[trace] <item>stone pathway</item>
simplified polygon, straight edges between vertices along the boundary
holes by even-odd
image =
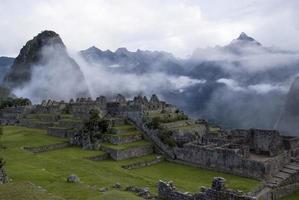
[[[299,173],[299,163],[297,162],[292,162],[284,166],[284,168],[280,170],[280,172],[275,175],[271,179],[267,181],[266,185],[271,188],[275,188],[280,186],[285,182],[291,177],[298,173]]]

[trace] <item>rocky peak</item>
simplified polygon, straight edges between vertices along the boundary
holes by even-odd
[[[36,97],[48,95],[47,97],[63,99],[62,95],[68,93],[69,96],[65,95],[65,99],[76,96],[89,96],[89,92],[82,72],[79,65],[70,57],[62,40],[58,34],[53,31],[43,31],[25,44],[20,51],[20,52],[4,79],[4,84],[11,89],[25,87],[32,81],[42,78],[43,84],[31,84],[30,87],[32,87],[30,91],[35,92],[40,92],[40,94],[36,94]],[[63,91],[57,91],[61,88],[64,88],[66,84],[69,87]],[[46,93],[40,91],[47,91]]]
[[[126,49],[128,48],[122,47],[120,48],[119,48],[114,52],[117,54],[121,54],[128,55],[126,54],[131,53]]]
[[[261,46],[259,45],[262,45],[253,38],[247,35],[246,33],[242,32],[237,39],[235,39],[230,43],[233,44],[246,44],[257,45]]]
[[[9,87],[16,87],[22,85],[26,82],[30,80],[31,76],[31,66],[41,61],[42,58],[41,53],[42,48],[47,46],[51,46],[60,51],[66,53],[65,45],[58,34],[53,31],[48,31],[48,30],[40,33],[31,40],[28,41],[21,49],[19,54],[16,58],[10,70],[4,79],[4,83]]]
[[[253,38],[248,36],[246,33],[242,32],[238,38],[236,39],[240,40],[253,41],[255,40]]]

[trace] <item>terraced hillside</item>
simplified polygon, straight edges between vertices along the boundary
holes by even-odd
[[[152,160],[157,156],[152,154],[120,161],[109,160],[94,161],[87,158],[101,155],[105,153],[101,151],[88,151],[75,147],[70,147],[39,153],[33,153],[24,149],[23,147],[38,147],[44,145],[56,144],[65,142],[65,138],[60,138],[47,135],[45,130],[20,127],[16,126],[6,126],[4,129],[4,135],[1,141],[6,148],[0,150],[0,157],[4,157],[7,163],[6,170],[12,182],[7,185],[0,185],[0,199],[11,200],[16,200],[20,199],[29,200],[39,199],[52,200],[60,199],[77,200],[115,199],[122,200],[134,200],[141,199],[137,195],[124,190],[126,186],[148,187],[154,195],[157,191],[156,187],[158,180],[173,180],[181,191],[197,191],[200,186],[209,186],[213,177],[218,176],[225,177],[228,181],[228,186],[232,188],[242,190],[247,192],[257,187],[260,183],[255,180],[201,169],[163,161],[158,164],[141,168],[128,170],[122,167],[125,165]],[[66,178],[72,174],[76,174],[80,179],[80,183],[67,183]],[[143,141],[135,141],[131,143],[121,144],[120,149],[125,147],[121,145],[145,144]],[[116,183],[120,183],[121,189],[114,189],[112,186]],[[100,188],[107,188],[108,192],[100,192]]]
[[[109,154],[115,160],[122,160],[131,158],[144,156],[153,153],[153,147],[151,143],[143,139],[142,133],[138,130],[131,124],[127,123],[125,119],[119,118],[121,119],[113,119],[118,123],[113,123],[114,125],[109,133],[110,134],[105,134],[106,139],[108,142],[101,145],[101,149],[105,152]]]

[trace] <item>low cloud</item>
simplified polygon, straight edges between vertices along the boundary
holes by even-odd
[[[134,72],[128,73],[111,71],[107,70],[107,67],[101,64],[97,63],[92,63],[86,62],[83,58],[76,54],[75,58],[81,67],[81,69],[85,77],[91,93],[94,98],[99,95],[113,95],[117,93],[121,93],[128,96],[132,96],[138,94],[150,95],[153,93],[161,94],[166,91],[183,91],[184,89],[197,84],[204,84],[206,80],[193,79],[187,76],[170,75],[162,72],[151,72],[144,74],[135,74]]]

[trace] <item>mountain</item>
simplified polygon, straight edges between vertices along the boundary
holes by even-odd
[[[9,70],[14,61],[14,58],[8,57],[0,57],[0,85],[2,82],[4,77]]]
[[[25,44],[25,46],[21,49],[19,54],[14,61],[14,62],[4,79],[4,84],[8,87],[18,91],[22,95],[29,95],[28,93],[34,93],[38,100],[42,98],[49,98],[66,99],[71,97],[86,96],[90,95],[85,79],[79,65],[68,54],[65,46],[62,40],[58,34],[52,31],[43,31]]]
[[[228,128],[273,128],[283,110],[289,88],[294,78],[299,72],[299,53],[266,47],[252,37],[242,33],[227,45],[204,49],[197,49],[190,58],[180,59],[166,52],[140,50],[130,51],[123,47],[113,51],[100,49],[94,46],[79,52],[82,58],[77,60],[82,66],[83,76],[80,68],[72,58],[67,54],[66,49],[58,35],[51,32],[42,37],[39,42],[29,42],[31,47],[24,47],[10,71],[14,75],[8,74],[6,80],[7,85],[12,84],[13,91],[17,96],[30,97],[34,103],[42,98],[67,99],[74,96],[89,96],[84,76],[93,95],[105,95],[109,96],[116,93],[121,93],[129,97],[141,94],[146,95],[150,93],[156,93],[163,99],[177,106],[188,114],[196,118],[203,118]],[[15,88],[12,83],[18,83]],[[11,78],[15,80],[8,83]],[[21,73],[23,69],[27,73]],[[28,80],[24,75],[28,74]]]
[[[238,45],[236,46],[245,45],[260,46],[262,46],[261,43],[258,42],[253,38],[247,35],[246,33],[242,32],[237,39],[235,39],[229,44],[232,45]]]
[[[278,120],[275,128],[288,135],[298,136],[299,134],[299,77],[297,77],[292,84],[292,85],[288,93],[284,109],[279,120]]]
[[[136,52],[132,52],[123,47],[118,49],[114,52],[109,50],[103,51],[94,46],[80,52],[81,56],[90,63],[96,63],[106,67],[107,70],[121,72],[131,72],[133,71],[137,73],[143,73],[155,71],[164,71],[168,73],[174,73],[181,72],[182,70],[181,66],[177,59],[171,54],[166,52],[152,51],[147,51],[137,50]]]

